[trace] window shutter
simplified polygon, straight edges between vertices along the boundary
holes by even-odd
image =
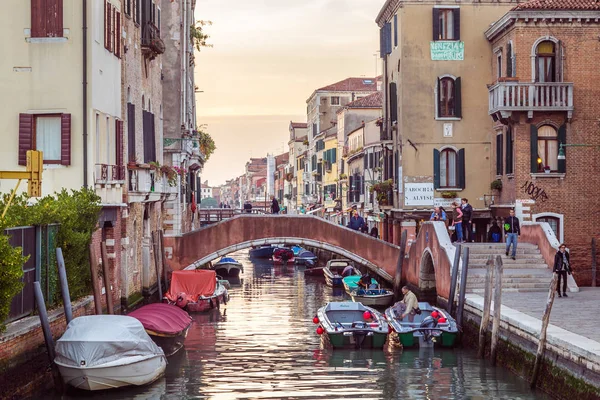
[[[566,143],[566,124],[564,124],[559,127],[558,132],[558,137],[559,147],[561,143],[564,144]],[[566,160],[558,160],[558,172],[562,173],[566,173]],[[566,155],[566,147],[563,147],[563,152],[564,150]]]
[[[46,24],[46,37],[63,37],[63,0],[46,0],[45,14]]]
[[[143,144],[144,164],[155,160],[152,160],[151,145],[150,137],[151,135],[150,117],[150,113],[144,110],[143,113]]]
[[[140,23],[140,1],[143,1],[141,0],[131,0],[134,1],[134,22],[138,24]]]
[[[433,8],[432,11],[432,19],[433,35],[433,39],[431,40],[435,41],[439,40],[439,9],[437,8]]]
[[[121,13],[117,11],[115,19],[116,19],[116,26],[114,39],[115,43],[115,55],[119,58],[121,58],[121,39],[120,41],[121,33]]]
[[[397,90],[396,83],[392,81],[389,85],[390,89],[390,102],[389,100],[390,108],[390,119],[391,123],[393,123],[397,121]]]
[[[394,46],[398,46],[398,14],[394,15]]]
[[[507,43],[506,52],[506,76],[508,77],[512,77],[512,47],[510,42]]]
[[[116,8],[111,5],[110,8],[109,16],[110,26],[110,33],[109,37],[110,43],[110,48],[109,50],[114,53],[116,53],[115,49],[116,45],[115,40],[115,26],[116,18],[115,14],[116,12]]]
[[[365,153],[365,155],[363,155],[363,163],[364,165],[363,164],[364,169],[367,169],[368,167],[368,157]]]
[[[109,50],[109,31],[110,33],[109,26],[109,4],[107,0],[104,0],[104,43],[105,49]]]
[[[434,186],[435,190],[440,188],[440,151],[436,149],[433,149],[433,165],[434,173],[433,171]]]
[[[380,28],[380,57],[383,58],[385,57],[385,26],[384,26]]]
[[[353,201],[353,190],[354,178],[351,174],[349,177],[348,195],[347,200],[348,201],[350,202]]]
[[[45,13],[44,12],[45,4],[45,0],[31,0],[31,37],[46,37]]]
[[[71,165],[71,114],[62,114],[61,117],[61,165]]]
[[[329,160],[333,163],[335,163],[337,160],[337,149],[335,148],[333,148],[331,152],[331,160]]]
[[[441,83],[441,80],[438,76],[437,81],[437,117],[440,117],[442,114],[443,105],[442,102]]]
[[[156,150],[156,142],[155,121],[155,115],[152,113],[150,113],[151,133],[151,149],[152,161],[157,161]]]
[[[371,153],[369,155],[369,168],[374,168],[374,155],[375,154]]]
[[[128,133],[128,161],[134,162],[136,157],[135,132],[136,132],[135,127],[135,105],[131,103],[127,103],[127,111]]]
[[[124,165],[124,158],[123,153],[124,155],[123,130],[123,121],[119,120],[115,120],[115,135],[116,157],[116,165],[120,166]]]
[[[26,165],[27,155],[26,157],[26,152],[33,149],[33,114],[19,114],[19,125],[18,148],[18,164],[24,166]]]
[[[538,137],[538,130],[536,125],[532,124],[530,126],[530,163],[531,173],[538,173],[538,166],[537,162],[538,154],[538,147],[537,143]]]
[[[460,118],[462,118],[461,89],[461,78],[459,77],[455,80],[454,84],[455,94],[455,117]]]
[[[453,10],[453,16],[454,32],[454,36],[453,40],[460,40],[460,10],[461,9],[457,8]]]
[[[458,152],[457,163],[457,169],[458,187],[462,189],[465,189],[466,185],[466,181],[465,172],[466,174],[465,165],[465,150],[461,148]]]
[[[503,135],[499,133],[496,137],[496,175],[503,175]]]
[[[385,26],[385,50],[386,54],[390,54],[392,50],[392,39],[391,34],[392,36],[391,27],[391,23],[386,23]]]
[[[513,147],[512,138],[512,127],[508,126],[506,133],[506,173],[508,174],[512,174],[513,172]]]
[[[562,58],[563,53],[563,49],[562,42],[561,43],[560,39],[556,45],[555,65],[556,65],[555,71],[556,69],[555,75],[556,73],[556,82],[562,82],[563,77],[562,74],[562,67],[563,67],[562,63],[563,57]]]

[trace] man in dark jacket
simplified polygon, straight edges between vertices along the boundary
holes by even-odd
[[[505,219],[504,224],[504,229],[506,236],[506,256],[508,256],[511,244],[513,245],[512,250],[512,259],[515,260],[516,258],[516,253],[518,237],[520,236],[520,228],[519,219],[515,215],[515,211],[510,209],[510,216]]]
[[[364,219],[360,216],[356,210],[353,210],[352,215],[348,224],[348,227],[354,230],[360,230],[363,225],[365,225]]]
[[[468,242],[472,242],[472,216],[473,210],[472,206],[468,203],[468,199],[462,197],[461,202],[462,203],[461,208],[463,215],[462,221],[463,237],[464,241]]]
[[[566,293],[567,285],[567,273],[571,275],[570,257],[569,253],[566,249],[566,245],[564,243],[559,246],[559,250],[555,255],[554,262],[553,271],[557,273],[558,277],[557,288],[558,293],[558,297],[562,297],[568,297]],[[562,296],[561,295],[560,287],[561,285],[561,278],[563,282],[563,292]]]
[[[272,195],[272,199],[271,210],[272,214],[278,214],[280,210],[279,204],[277,199],[273,196]]]

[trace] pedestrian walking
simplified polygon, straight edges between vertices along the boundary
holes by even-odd
[[[568,251],[566,251],[566,246],[564,243],[559,245],[559,249],[555,255],[553,271],[558,274],[558,278],[557,287],[558,297],[568,297],[566,292],[567,286],[567,274],[571,274],[572,271],[570,263],[570,256]],[[561,284],[561,279],[563,284],[562,295],[560,290]]]
[[[473,210],[472,206],[468,202],[468,198],[462,198],[461,201],[462,205],[461,206],[461,210],[463,213],[463,225],[462,223],[463,231],[463,237],[466,242],[472,242],[472,216]]]
[[[272,196],[272,200],[271,209],[272,214],[278,214],[280,210],[279,204],[277,200],[274,196]]]
[[[461,208],[456,201],[452,203],[453,213],[453,225],[456,235],[457,242],[459,243],[463,242],[463,233],[462,226],[463,214]]]
[[[372,237],[377,238],[379,237],[378,228],[375,226],[374,225],[371,229],[370,234]]]
[[[364,219],[360,216],[356,210],[352,210],[352,216],[348,224],[348,227],[354,230],[360,230],[360,229],[365,223]]]
[[[513,260],[517,259],[516,258],[516,254],[518,238],[520,235],[520,226],[519,219],[515,215],[515,211],[510,209],[510,216],[506,218],[504,222],[504,229],[506,236],[506,256],[508,256],[512,243],[512,251],[511,255]]]

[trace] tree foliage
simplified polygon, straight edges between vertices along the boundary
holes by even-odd
[[[204,32],[204,27],[212,25],[212,22],[210,21],[199,20],[190,26],[190,36],[193,44],[196,49],[200,52],[202,47],[213,47],[213,45],[206,42],[211,37]]]
[[[216,146],[214,141],[211,135],[200,127],[198,127],[197,130],[198,134],[198,138],[200,149],[204,156],[206,162],[214,152],[216,150]]]

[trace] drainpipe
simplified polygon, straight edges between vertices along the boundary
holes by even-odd
[[[83,75],[82,85],[83,105],[83,182],[83,187],[87,188],[88,184],[88,145],[87,106],[87,0],[83,0],[83,16],[82,39],[83,43],[82,62],[83,67],[82,71]]]

